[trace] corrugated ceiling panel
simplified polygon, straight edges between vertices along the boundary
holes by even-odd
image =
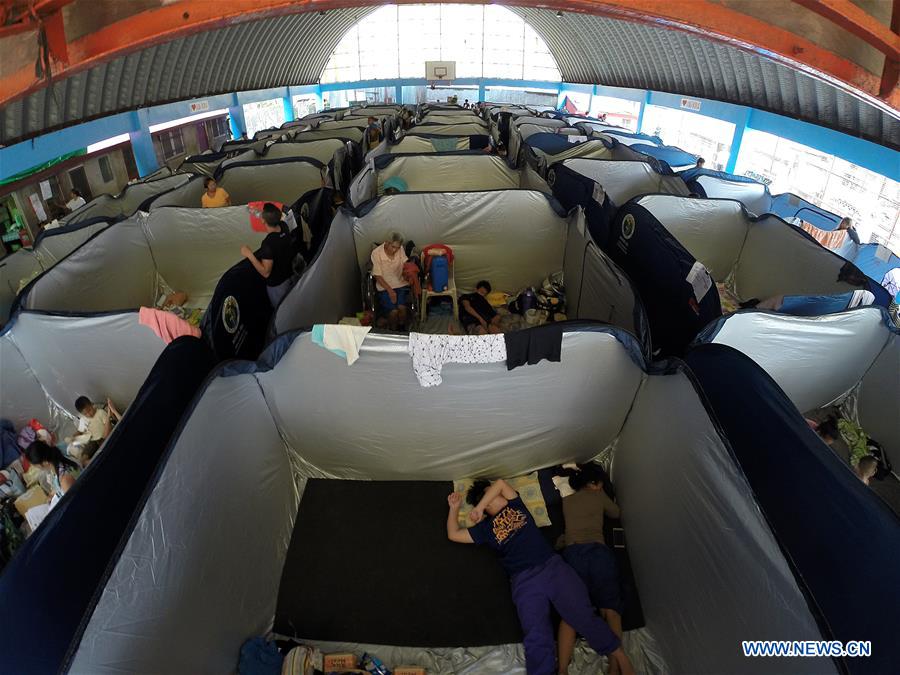
[[[352,25],[375,8],[348,8],[320,14],[316,12],[268,18],[202,33],[152,47],[80,73],[0,110],[0,142],[7,144],[65,125],[140,107],[222,93],[317,82],[335,45]],[[762,57],[683,32],[590,15],[570,13],[558,18],[554,11],[531,8],[512,8],[545,40],[556,59],[564,81],[657,90],[754,106],[826,126],[889,146],[900,147],[900,123],[896,118],[826,83]]]

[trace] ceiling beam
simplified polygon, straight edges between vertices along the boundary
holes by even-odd
[[[502,4],[598,15],[688,32],[704,39],[716,41],[774,60],[826,81],[840,89],[862,97],[882,109],[900,110],[900,89],[895,85],[884,92],[882,77],[797,35],[709,0],[501,0]],[[118,20],[67,45],[68,64],[54,62],[52,80],[57,80],[134,51],[196,33],[275,15],[385,4],[383,0],[232,0],[224,3],[205,0],[180,0]],[[48,80],[36,78],[31,67],[0,76],[0,106],[47,86]],[[429,0],[398,0],[403,4],[421,3]],[[62,0],[44,0],[48,2],[66,2]],[[478,0],[470,4],[486,4]]]
[[[824,17],[836,25],[858,37],[877,49],[889,59],[895,59],[900,58],[900,36],[889,27],[881,23],[862,9],[848,0],[793,0],[793,2],[806,8]]]

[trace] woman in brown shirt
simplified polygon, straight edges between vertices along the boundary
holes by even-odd
[[[565,527],[565,547],[562,551],[562,556],[570,566],[574,568],[588,588],[592,603],[620,640],[622,636],[621,595],[618,571],[614,554],[604,543],[603,528],[604,515],[615,518],[620,518],[620,507],[602,490],[606,474],[597,464],[590,463],[579,466],[579,471],[570,477],[569,484],[576,492],[562,499]],[[558,637],[559,659],[559,672],[565,675],[573,654],[576,638],[575,630],[564,621],[560,625]],[[613,675],[619,672],[618,665],[611,660],[608,671]]]

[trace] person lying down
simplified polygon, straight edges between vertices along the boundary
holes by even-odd
[[[594,650],[609,657],[621,675],[634,675],[634,670],[617,637],[604,620],[596,614],[589,598],[588,590],[581,578],[552,548],[544,538],[518,493],[502,479],[489,485],[486,481],[477,481],[467,493],[467,501],[474,506],[468,517],[472,525],[469,529],[459,527],[458,518],[463,496],[455,492],[448,496],[447,536],[453,543],[486,545],[497,553],[510,579],[512,596],[523,631],[526,668],[529,675],[556,675],[559,671],[550,609],[551,605],[566,623],[585,638]]]

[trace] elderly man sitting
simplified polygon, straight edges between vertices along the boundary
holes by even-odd
[[[371,253],[372,273],[375,280],[379,305],[390,330],[406,329],[409,318],[410,288],[403,276],[403,267],[407,260],[403,247],[404,240],[401,234],[393,232],[383,244],[375,248]]]

